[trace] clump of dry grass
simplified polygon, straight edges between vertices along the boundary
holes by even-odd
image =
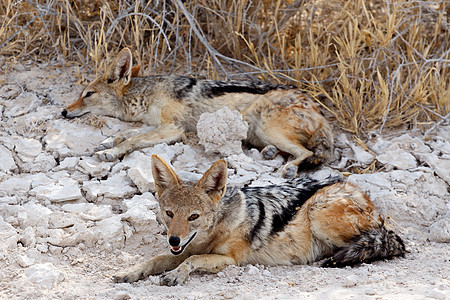
[[[130,47],[133,51],[136,63],[142,65],[146,73],[175,73],[224,79],[249,77],[297,85],[313,96],[325,95],[331,100],[326,107],[344,129],[355,134],[406,124],[429,124],[448,117],[450,109],[449,72],[450,52],[449,17],[449,2],[444,0],[426,1],[403,0],[305,1],[201,0],[197,1],[165,0],[146,1],[36,0],[4,0],[0,5],[0,55],[41,59],[58,58],[64,66],[72,62],[81,64],[86,72],[101,73],[112,57],[123,47]]]

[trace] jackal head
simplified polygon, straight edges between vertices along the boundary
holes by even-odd
[[[160,206],[161,219],[166,227],[168,232],[168,241],[171,252],[175,255],[181,254],[189,246],[198,248],[207,246],[215,226],[218,220],[217,212],[220,199],[225,195],[227,175],[227,164],[223,159],[216,162],[210,168],[196,184],[183,183],[173,170],[158,156],[154,154],[152,157],[152,171],[155,183],[155,188],[157,192]]]
[[[120,118],[121,108],[121,98],[129,86],[132,77],[138,77],[140,66],[132,67],[132,55],[129,49],[125,47],[119,54],[114,62],[105,74],[92,82],[82,91],[78,99],[62,111],[62,116],[69,118],[73,118],[81,116],[87,113],[116,117]]]

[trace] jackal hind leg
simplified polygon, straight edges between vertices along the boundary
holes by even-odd
[[[135,150],[149,147],[159,143],[163,143],[164,142],[169,143],[177,141],[181,139],[183,132],[183,130],[174,124],[168,124],[159,127],[146,133],[131,137],[127,139],[113,148],[95,152],[101,161],[113,161],[122,156]]]
[[[313,155],[313,152],[305,148],[301,143],[297,141],[293,141],[283,136],[279,136],[271,140],[272,144],[277,148],[282,151],[290,154],[294,156],[295,158],[284,166],[282,172],[282,176],[285,178],[292,178],[296,176],[298,169],[299,164],[304,160],[309,157]]]
[[[153,258],[142,263],[137,265],[130,269],[113,276],[113,281],[117,283],[128,283],[135,282],[139,280],[144,279],[151,275],[157,275],[169,270],[172,270],[178,266],[182,262],[185,257],[181,257],[172,255],[161,255],[153,257]]]

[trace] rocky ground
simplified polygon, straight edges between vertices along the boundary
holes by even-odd
[[[337,133],[335,158],[330,167],[324,167],[317,171],[317,176],[340,172],[368,192],[379,210],[407,242],[408,253],[405,258],[342,269],[323,269],[314,264],[306,266],[231,266],[217,274],[194,273],[184,286],[171,287],[159,286],[157,276],[132,284],[114,284],[110,277],[118,271],[167,250],[163,229],[156,217],[158,205],[155,199],[150,168],[150,155],[155,152],[171,163],[183,179],[195,180],[221,155],[209,151],[222,146],[210,144],[220,139],[220,127],[238,123],[232,113],[226,111],[212,117],[216,128],[208,124],[208,116],[202,122],[204,130],[212,130],[200,144],[191,140],[173,145],[162,144],[130,154],[120,161],[103,163],[91,154],[100,142],[118,131],[139,126],[109,118],[84,117],[72,120],[62,119],[60,111],[77,98],[81,88],[70,83],[69,77],[74,79],[75,67],[67,73],[49,63],[37,64],[24,62],[4,71],[0,81],[0,208],[0,298],[21,299],[71,299],[75,298],[104,299],[223,299],[362,299],[447,299],[450,294],[449,266],[450,218],[449,190],[450,180],[450,125],[445,122],[419,130],[403,131],[381,136],[374,132],[366,143],[360,143],[348,134]],[[229,168],[229,185],[263,185],[281,182],[280,173],[286,158],[279,156],[269,161],[263,160],[258,150],[250,148],[241,153],[239,144],[235,144],[225,152]],[[373,174],[350,174],[348,170],[356,168],[370,170],[375,167],[378,171]],[[218,134],[217,138],[208,140],[208,136]],[[239,130],[229,132],[243,133]]]

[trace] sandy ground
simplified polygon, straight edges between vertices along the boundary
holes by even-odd
[[[204,147],[188,144],[160,145],[130,154],[121,161],[109,163],[101,162],[93,156],[95,146],[108,136],[135,125],[108,118],[86,117],[74,120],[61,119],[60,111],[77,98],[80,88],[70,83],[68,75],[74,78],[74,69],[65,74],[57,66],[24,62],[16,65],[0,78],[0,237],[0,298],[5,299],[305,299],[448,299],[450,294],[450,237],[449,214],[450,126],[445,122],[419,130],[401,131],[382,136],[372,133],[364,148],[349,135],[336,134],[336,158],[329,167],[322,168],[318,173],[347,172],[352,167],[369,167],[373,162],[380,171],[374,174],[352,174],[349,179],[368,192],[379,210],[406,241],[409,252],[406,257],[343,269],[323,269],[314,264],[303,266],[230,266],[218,274],[194,273],[184,286],[168,287],[160,286],[157,275],[133,284],[114,284],[111,278],[116,272],[167,250],[163,229],[156,218],[157,208],[149,166],[151,153],[158,153],[171,163],[183,179],[196,179],[220,155],[204,153]],[[280,182],[280,170],[285,161],[280,155],[274,161],[264,161],[257,150],[246,149],[244,153],[227,157],[231,172],[229,183],[235,185],[261,185]]]

